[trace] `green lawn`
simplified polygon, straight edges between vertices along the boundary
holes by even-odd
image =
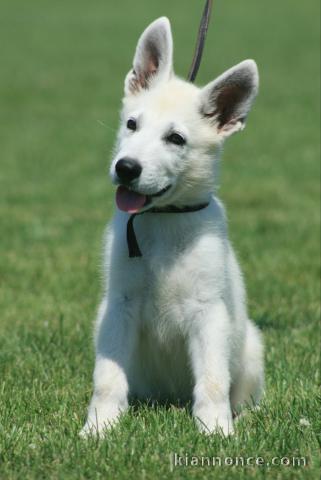
[[[100,295],[101,249],[103,230],[114,209],[114,193],[106,172],[116,131],[124,76],[129,68],[138,34],[151,20],[163,14],[171,18],[174,30],[177,73],[185,75],[189,67],[202,2],[165,0],[158,2],[59,0],[2,0],[0,22],[1,65],[0,70],[0,302],[1,314],[0,337],[0,479],[70,479],[265,478],[319,478],[320,406],[318,402],[319,298],[319,45],[319,2],[294,0],[247,1],[237,2],[215,1],[212,24],[198,81],[205,84],[228,67],[250,56],[257,60],[261,75],[261,90],[245,131],[233,138],[225,148],[220,194],[228,210],[231,236],[243,268],[248,288],[250,314],[263,331],[266,347],[266,394],[260,410],[241,420],[232,439],[201,436],[186,410],[142,405],[132,409],[105,441],[83,441],[78,437],[91,393],[91,378],[93,366],[92,325]],[[267,463],[273,457],[306,457],[307,467],[275,466],[170,467],[171,453],[186,455],[232,457],[263,457]]]

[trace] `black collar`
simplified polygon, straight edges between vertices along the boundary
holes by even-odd
[[[130,216],[127,225],[127,241],[129,256],[130,258],[137,257],[143,257],[139,247],[135,233],[133,223],[134,220],[137,215],[141,215],[145,213],[184,213],[193,212],[201,210],[205,208],[209,205],[209,202],[206,203],[198,204],[199,205],[179,207],[172,205],[160,208],[155,207],[140,213],[135,213]]]

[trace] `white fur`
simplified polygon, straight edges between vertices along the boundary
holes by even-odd
[[[229,240],[223,206],[212,193],[217,176],[217,164],[223,142],[227,136],[243,127],[245,117],[257,92],[258,76],[255,62],[248,60],[231,69],[202,90],[174,76],[172,66],[172,38],[168,20],[163,18],[153,23],[143,34],[138,44],[134,60],[134,70],[127,75],[119,135],[111,168],[111,177],[116,184],[115,164],[122,156],[137,158],[143,167],[141,176],[134,182],[133,188],[140,193],[154,194],[170,184],[171,188],[162,196],[153,198],[152,205],[193,205],[209,200],[209,207],[193,213],[167,214],[147,213],[135,218],[135,231],[143,257],[129,259],[126,238],[127,213],[117,211],[106,235],[106,292],[100,307],[96,327],[96,364],[94,374],[94,392],[83,433],[102,430],[112,425],[128,407],[128,395],[174,401],[187,401],[193,398],[193,414],[201,431],[228,434],[233,432],[232,411],[238,411],[242,405],[253,405],[259,401],[263,386],[263,349],[259,332],[248,318],[243,280]],[[164,136],[173,129],[186,137],[186,146],[177,146],[164,141]],[[128,117],[136,118],[138,127],[135,133],[125,127]],[[239,95],[229,99],[231,88]],[[233,98],[239,100],[234,106]]]

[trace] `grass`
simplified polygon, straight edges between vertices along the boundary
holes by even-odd
[[[261,74],[261,92],[245,131],[231,140],[225,149],[220,194],[229,212],[230,232],[247,280],[250,314],[263,331],[266,347],[266,394],[260,411],[254,412],[240,421],[235,438],[205,437],[199,434],[186,410],[141,405],[130,411],[106,440],[83,442],[78,436],[92,389],[91,378],[93,365],[92,324],[100,293],[101,240],[105,223],[111,218],[115,196],[106,174],[117,123],[124,75],[129,68],[137,36],[148,22],[164,13],[173,20],[177,72],[183,76],[188,70],[201,4],[192,1],[185,10],[179,1],[147,2],[75,1],[3,0],[0,20],[1,64],[0,87],[1,104],[0,113],[1,161],[0,176],[0,304],[1,314],[0,337],[0,479],[198,478],[317,478],[320,461],[320,406],[318,402],[319,296],[319,167],[318,163],[319,127],[319,6],[317,1],[272,0],[264,6],[255,0],[239,2],[215,2],[213,19],[199,81],[203,85],[230,66],[249,56],[257,59]],[[170,467],[171,452],[198,456],[249,457],[306,457],[307,467]]]

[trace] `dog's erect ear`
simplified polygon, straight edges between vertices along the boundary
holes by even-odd
[[[125,81],[125,94],[134,94],[138,92],[142,89],[148,89],[152,84],[162,80],[168,80],[172,72],[173,54],[173,40],[169,20],[165,17],[161,17],[149,25],[140,38],[138,42],[133,62],[133,68],[128,74]]]
[[[253,60],[246,60],[228,70],[201,90],[201,111],[202,115],[208,118],[213,122],[222,138],[224,138],[244,128],[247,115],[258,90],[258,72],[256,64]]]

